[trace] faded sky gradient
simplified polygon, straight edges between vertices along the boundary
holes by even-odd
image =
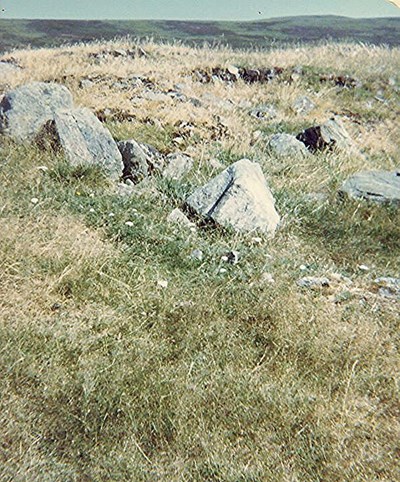
[[[357,17],[387,17],[400,16],[400,10],[384,0],[255,0],[0,0],[0,7],[5,8],[6,12],[0,12],[0,18],[51,18],[74,19],[176,19],[219,20],[250,20],[260,18],[266,18],[297,15],[326,15],[330,14]]]

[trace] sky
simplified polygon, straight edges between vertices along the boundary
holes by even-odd
[[[96,19],[124,19],[128,20],[147,19],[215,20],[251,20],[259,18],[266,18],[297,15],[326,15],[330,14],[354,17],[381,17],[400,16],[400,10],[385,0],[0,0],[0,18],[29,18]]]

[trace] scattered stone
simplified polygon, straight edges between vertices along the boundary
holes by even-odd
[[[189,219],[179,208],[175,208],[169,215],[167,219],[167,222],[174,224],[180,225],[182,227],[188,228],[190,229],[195,228],[195,224],[189,220]]]
[[[17,88],[5,94],[0,103],[0,132],[5,134],[17,141],[22,143],[33,139],[39,132],[46,123],[54,118],[54,114],[58,109],[67,108],[72,108],[73,104],[72,96],[66,87],[61,85],[52,83],[35,82]]]
[[[161,153],[151,146],[143,143],[139,143],[132,139],[125,141],[121,141],[117,143],[118,148],[122,156],[123,164],[123,178],[128,179],[135,184],[148,177],[156,171],[161,172],[164,165],[164,159]]]
[[[304,277],[302,278],[297,281],[297,285],[303,288],[314,289],[326,287],[330,287],[330,282],[328,278],[324,277],[315,277],[307,276],[309,277]]]
[[[265,272],[264,274],[263,272],[260,278],[260,283],[261,285],[266,284],[271,284],[275,283],[275,279],[273,277],[271,273]]]
[[[226,256],[228,264],[229,263],[233,265],[239,264],[238,263],[240,258],[240,254],[238,251],[234,250],[232,251],[230,251]]]
[[[247,159],[243,159],[230,166],[206,184],[195,191],[186,201],[187,206],[192,210],[205,218],[225,227],[230,227],[239,232],[261,231],[273,235],[280,221],[280,217],[276,211],[273,198],[259,164],[254,163]]]
[[[363,171],[352,176],[346,180],[340,190],[340,194],[345,194],[354,199],[361,199],[382,204],[391,204],[396,206],[400,206],[400,172],[374,171]]]
[[[379,294],[385,298],[394,299],[400,299],[400,278],[384,277],[374,279],[374,283],[379,287]]]
[[[202,261],[203,259],[203,252],[199,249],[194,249],[191,254],[191,258],[198,261]]]
[[[178,180],[185,176],[185,175],[189,173],[193,166],[193,159],[182,153],[178,152],[167,155],[165,159],[165,166],[162,172],[163,177],[174,180]]]
[[[340,75],[330,74],[328,75],[324,75],[320,77],[320,82],[328,82],[336,86],[344,88],[358,88],[362,86],[362,84],[359,80],[352,77],[348,75]]]
[[[295,137],[304,144],[311,152],[315,152],[327,149],[331,149],[335,146],[343,150],[353,149],[353,145],[350,137],[339,119],[331,119],[321,125],[308,128]]]
[[[39,203],[39,199],[35,197],[31,199],[31,203],[35,205]]]
[[[116,58],[133,59],[142,57],[146,57],[149,55],[140,47],[138,46],[133,49],[108,49],[110,50],[105,49],[98,52],[92,52],[88,54],[89,59],[93,59],[96,63],[100,63],[108,60],[111,58]]]
[[[117,179],[121,177],[123,168],[122,157],[110,133],[90,110],[86,108],[69,109],[57,110],[54,115],[54,120],[49,121],[44,127],[42,131],[44,138],[48,138],[52,146],[56,148],[62,148],[71,165],[76,166],[97,166],[104,170],[107,175],[113,179]]]
[[[239,68],[232,66],[225,69],[220,67],[215,67],[210,70],[204,70],[198,69],[192,72],[195,79],[203,83],[208,83],[218,81],[226,82],[229,83],[236,82],[240,79],[249,84],[258,83],[264,84],[269,82],[281,75],[284,71],[284,69],[279,67],[255,69]]]
[[[134,225],[135,224],[131,221],[127,221],[126,220],[125,225],[129,227],[133,227]]]
[[[291,157],[307,157],[309,154],[304,144],[297,139],[292,135],[284,133],[279,133],[281,134],[276,134],[269,138],[268,147],[272,153],[280,157],[290,156]]]
[[[303,96],[296,99],[293,105],[293,109],[299,114],[307,114],[314,110],[316,106],[307,96]]]
[[[277,117],[277,109],[272,105],[261,105],[249,111],[249,115],[258,119],[265,120],[271,120]]]
[[[363,265],[359,265],[358,268],[361,271],[367,272],[371,269],[367,266],[362,264]]]
[[[158,279],[157,284],[160,288],[165,289],[167,288],[169,283],[168,282],[167,280],[159,280]]]

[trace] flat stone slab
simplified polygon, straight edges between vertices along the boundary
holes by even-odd
[[[115,142],[110,133],[90,110],[86,108],[57,110],[54,115],[54,120],[49,123],[46,127],[46,131],[51,131],[53,138],[62,148],[69,162],[74,166],[97,166],[104,170],[109,177],[113,179],[121,178],[123,169],[122,157]]]
[[[66,87],[53,83],[34,82],[20,87],[5,94],[0,103],[0,132],[12,138],[16,141],[22,143],[34,139],[45,124],[54,118],[54,113],[59,109],[73,107],[73,101],[72,96]]]
[[[233,164],[206,184],[195,191],[186,201],[188,207],[201,216],[225,227],[229,227],[239,232],[246,232],[259,231],[273,236],[281,218],[276,211],[274,199],[259,164],[252,162],[247,159],[243,159]]]
[[[365,171],[356,174],[346,180],[339,192],[343,193],[354,199],[362,199],[383,204],[390,204],[400,206],[400,171],[396,172],[380,171]]]

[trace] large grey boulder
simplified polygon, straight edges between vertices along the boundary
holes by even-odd
[[[379,203],[388,204],[392,204],[400,206],[400,172],[374,171],[365,171],[356,174],[347,179],[341,188],[340,193],[346,194],[350,197],[356,199],[362,199]]]
[[[31,140],[37,135],[46,122],[53,119],[55,111],[62,108],[72,108],[73,104],[72,96],[66,87],[53,83],[34,82],[17,88],[5,94],[0,103],[0,132],[5,134],[12,138],[18,142],[23,142]]]
[[[247,159],[243,159],[233,164],[206,184],[195,191],[186,201],[187,206],[196,213],[225,227],[229,227],[239,232],[246,232],[259,231],[270,235],[274,234],[280,220],[279,216],[275,209],[273,197],[261,169],[260,165]]]
[[[309,153],[306,147],[303,143],[298,140],[292,135],[283,133],[273,135],[269,138],[268,145],[269,150],[275,155],[282,157],[305,157],[309,155]]]
[[[132,139],[131,140],[121,141],[117,143],[118,148],[122,156],[124,168],[123,169],[123,177],[130,180],[135,184],[146,178],[155,171],[160,173],[164,165],[164,158],[162,154],[153,147],[147,144],[139,143]]]
[[[77,108],[59,110],[54,113],[54,119],[45,125],[46,132],[51,133],[52,141],[62,148],[71,165],[76,166],[97,166],[103,169],[110,178],[117,179],[122,175],[123,168],[122,157],[110,133],[90,110],[86,108]]]

